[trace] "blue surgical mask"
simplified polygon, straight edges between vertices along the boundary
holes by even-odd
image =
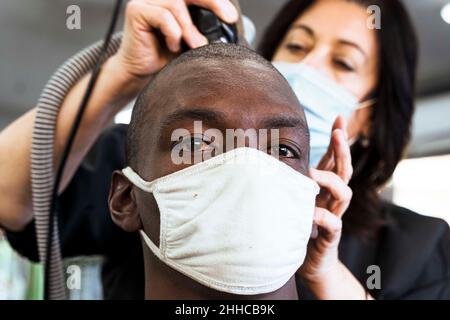
[[[310,166],[316,167],[326,152],[330,142],[333,124],[338,116],[342,116],[347,120],[354,110],[358,109],[359,103],[357,98],[333,81],[324,76],[313,68],[301,63],[296,63],[274,62],[273,64],[287,80],[295,93],[304,109],[310,132]]]

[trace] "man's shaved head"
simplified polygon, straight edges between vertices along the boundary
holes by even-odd
[[[166,103],[180,92],[181,86],[195,86],[205,78],[210,84],[214,82],[222,87],[224,92],[230,95],[240,94],[233,89],[237,87],[244,89],[253,82],[260,82],[264,91],[271,91],[274,96],[284,95],[292,101],[296,100],[288,84],[270,62],[252,50],[244,46],[229,44],[212,44],[188,51],[174,60],[158,73],[141,93],[134,107],[132,118],[128,131],[127,142],[127,163],[132,167],[136,168],[143,142],[149,143],[147,139],[143,138],[144,129],[154,124],[156,108],[163,108]],[[248,73],[250,68],[256,70],[250,78],[242,75]],[[205,95],[212,93],[205,86],[204,91]],[[188,77],[184,79],[182,72],[189,73]],[[274,87],[274,82],[279,84]],[[279,90],[282,86],[285,90]]]

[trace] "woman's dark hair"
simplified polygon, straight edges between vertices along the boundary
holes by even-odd
[[[371,130],[368,144],[358,142],[352,146],[352,154],[354,170],[354,174],[350,183],[354,195],[349,208],[344,217],[344,232],[352,233],[364,239],[369,239],[376,236],[376,231],[386,222],[382,213],[381,201],[378,191],[391,177],[398,163],[402,158],[410,139],[411,126],[414,109],[415,88],[418,48],[415,32],[407,11],[400,0],[348,0],[365,6],[376,5],[381,9],[381,29],[376,29],[379,51],[379,75],[378,84],[371,96],[377,100],[371,116]],[[266,59],[271,60],[292,25],[298,17],[314,4],[316,0],[291,0],[281,10],[267,29],[258,50]]]

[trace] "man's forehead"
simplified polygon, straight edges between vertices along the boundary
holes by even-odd
[[[291,96],[293,93],[289,85],[275,68],[250,60],[223,59],[222,60],[195,59],[191,61],[177,64],[169,68],[161,74],[158,80],[158,91],[167,92],[189,92],[190,89],[201,89],[206,90],[211,89],[231,95],[230,88],[236,89],[272,91],[271,94],[281,93],[285,96]]]
[[[206,109],[221,112],[225,116],[237,115],[243,119],[265,120],[270,117],[282,113],[288,116],[304,119],[304,114],[295,95],[290,88],[287,82],[274,70],[258,65],[251,61],[247,62],[232,62],[228,65],[221,63],[196,60],[191,64],[183,64],[170,70],[158,84],[157,93],[150,101],[156,122],[164,122],[172,113],[192,109]]]

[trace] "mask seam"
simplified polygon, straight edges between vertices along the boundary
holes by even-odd
[[[248,292],[253,293],[260,290],[267,290],[275,288],[280,288],[279,283],[286,283],[291,276],[286,280],[278,280],[268,284],[257,286],[249,287],[245,285],[230,285],[219,282],[208,278],[204,276],[200,273],[194,269],[190,267],[184,267],[173,261],[165,258],[164,262],[170,267],[190,278],[196,281],[209,287],[212,287],[221,290],[218,288],[224,288],[234,292],[238,291],[241,292]],[[195,278],[192,277],[195,276]]]
[[[217,160],[213,162],[205,161],[197,165],[202,165],[198,167],[193,166],[189,167],[187,171],[183,172],[179,171],[172,174],[174,175],[160,178],[153,182],[151,186],[145,186],[149,189],[157,189],[157,186],[162,183],[169,183],[173,180],[186,177],[213,168],[220,166],[225,164],[225,161],[235,159],[241,154],[251,153],[250,156],[258,156],[257,152],[256,154],[251,154],[256,151],[261,152],[261,151],[255,149],[249,148],[239,148],[238,151],[233,153],[226,157],[218,158],[213,158],[209,160]],[[263,161],[269,165],[276,164],[278,168],[282,170],[288,174],[296,174],[296,180],[301,179],[302,181],[306,181],[308,185],[307,188],[316,189],[317,185],[312,179],[306,176],[301,173],[296,171],[279,160],[272,157],[264,153],[261,153],[268,157],[260,157],[257,159]],[[226,153],[222,155],[226,155]]]
[[[165,208],[162,208],[163,206],[159,204],[162,203],[158,193],[157,192],[153,192],[153,196],[155,197],[156,203],[157,203],[160,215],[160,227],[159,234],[160,232],[159,239],[159,248],[162,258],[165,259],[167,258],[166,248],[167,248],[166,242],[167,234],[168,220],[168,216]]]
[[[309,187],[317,190],[317,184],[310,178],[295,170],[279,160],[256,149],[248,148],[238,148],[198,164],[187,168],[171,174],[171,175],[159,178],[152,182],[144,181],[130,166],[129,168],[137,183],[139,188],[146,192],[153,193],[159,184],[164,183],[170,183],[170,181],[192,175],[225,164],[226,161],[235,159],[242,154],[247,155],[247,157],[253,156],[269,165],[275,164],[280,169],[290,175],[296,175],[296,179],[300,179],[306,182]],[[122,171],[127,176],[125,169]]]

